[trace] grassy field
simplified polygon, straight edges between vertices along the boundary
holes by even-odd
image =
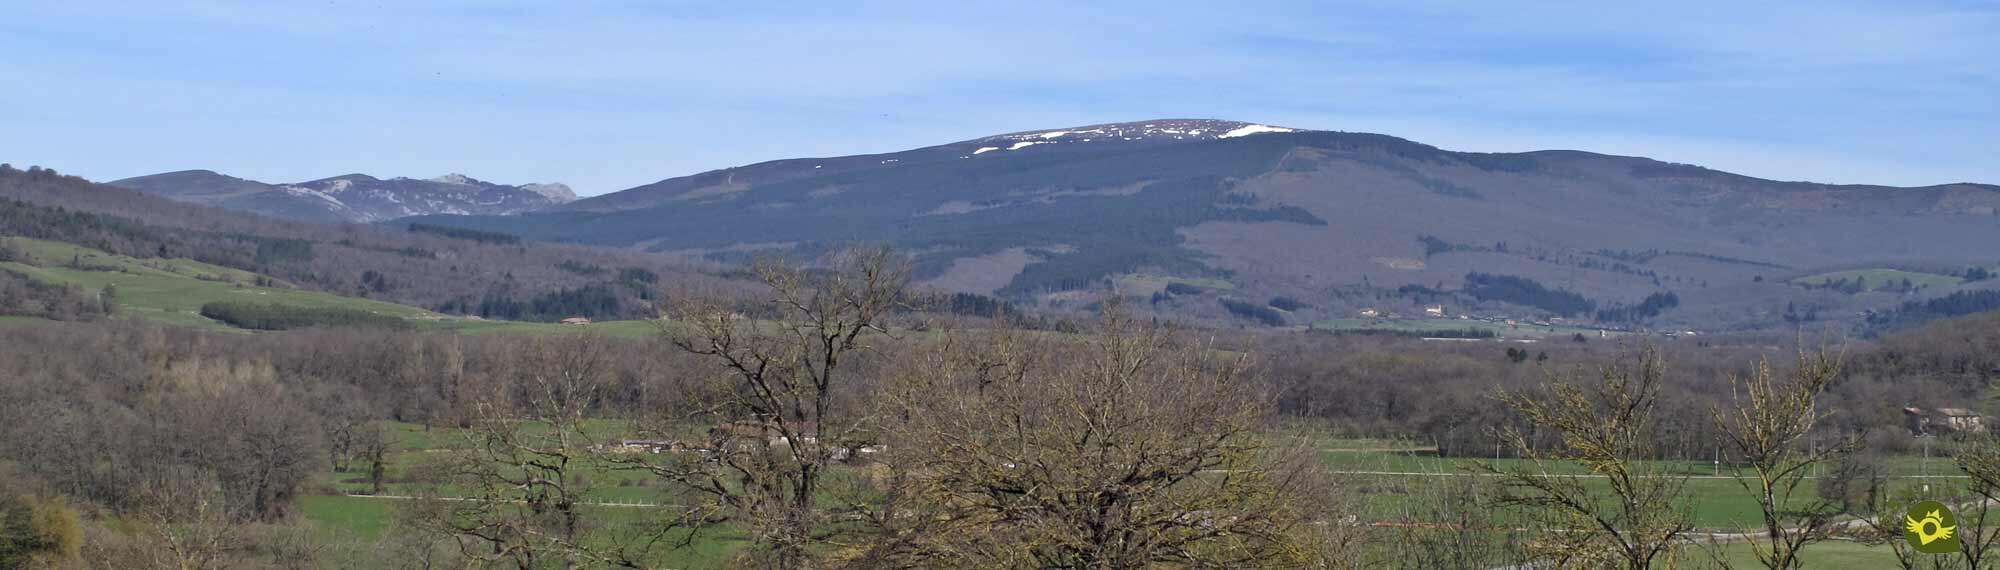
[[[1319,456],[1354,501],[1364,519],[1389,520],[1406,518],[1411,508],[1436,495],[1445,482],[1463,482],[1468,476],[1480,481],[1495,481],[1492,476],[1474,469],[1478,464],[1490,464],[1501,469],[1590,477],[1588,472],[1576,464],[1553,462],[1542,464],[1513,458],[1439,457],[1434,447],[1401,440],[1339,438],[1297,424],[1286,427],[1289,436],[1309,438],[1319,450]],[[1698,527],[1713,530],[1734,530],[1758,525],[1762,518],[1754,499],[1735,478],[1739,470],[1709,461],[1654,461],[1649,467],[1664,473],[1688,477],[1684,491],[1689,511]],[[1940,488],[1963,484],[1962,474],[1949,459],[1900,456],[1885,459],[1882,465],[1893,497],[1897,490],[1918,488],[1928,482]],[[1808,481],[1801,498],[1811,498],[1812,482]],[[1588,478],[1584,484],[1602,486],[1601,479]]]
[[[1900,286],[1901,281],[1908,279],[1914,287],[1951,287],[1963,281],[1958,277],[1936,274],[1881,268],[1871,268],[1831,272],[1792,279],[1790,282],[1794,284],[1819,286],[1831,282],[1842,280],[1852,281],[1856,279],[1864,279],[1870,290],[1888,288],[1893,284]]]
[[[1816,570],[1870,570],[1899,568],[1893,549],[1885,545],[1870,545],[1847,541],[1830,541],[1807,546],[1800,554],[1804,568]],[[1758,546],[1748,543],[1736,543],[1714,547],[1712,556],[1704,552],[1690,552],[1691,566],[1696,568],[1707,567],[1702,564],[1717,558],[1729,568],[1746,569],[1763,567],[1752,550]]]
[[[1235,289],[1234,284],[1223,279],[1207,278],[1188,278],[1146,274],[1127,274],[1114,277],[1114,284],[1120,293],[1127,295],[1148,296],[1161,292],[1171,283],[1176,283],[1209,289],[1226,291]]]
[[[1397,440],[1343,439],[1314,436],[1323,459],[1348,497],[1349,508],[1364,521],[1412,520],[1423,515],[1411,508],[1421,505],[1448,482],[1470,477],[1492,481],[1469,468],[1485,460],[1504,469],[1528,469],[1590,477],[1576,466],[1563,464],[1540,466],[1514,459],[1438,458],[1434,449]],[[1697,527],[1711,531],[1738,531],[1756,527],[1761,519],[1756,504],[1728,468],[1699,460],[1657,463],[1666,472],[1689,476],[1685,486],[1686,506]],[[425,464],[450,459],[472,444],[463,430],[393,423],[396,443],[385,496],[432,494],[451,496],[463,490],[417,484],[409,476]],[[397,498],[311,497],[305,503],[306,516],[331,532],[363,538],[379,537],[392,521]],[[580,470],[591,485],[586,497],[592,502],[665,505],[678,503],[672,492],[646,474],[599,466]],[[1808,568],[1872,568],[1893,557],[1888,549],[1849,543],[1828,543],[1809,553]],[[1945,477],[1958,474],[1948,460],[1934,459],[1926,467],[1921,458],[1909,457],[1889,460],[1890,492],[1924,483],[1915,475],[1925,471],[1941,477],[1928,480],[1941,486],[1958,483]],[[679,553],[665,554],[678,567],[714,567],[743,541],[725,533]],[[594,420],[585,427],[595,441],[613,440],[630,436],[631,423],[613,420]],[[636,524],[660,508],[592,506],[614,524]],[[359,468],[350,472],[325,474],[329,486],[351,494],[368,490]],[[1713,546],[1712,553],[1738,568],[1754,561],[1747,544]],[[1688,553],[1695,568],[1710,564],[1710,551]]]
[[[659,333],[655,322],[634,320],[598,322],[586,325],[463,319],[405,305],[290,288],[280,281],[273,287],[255,286],[260,274],[183,259],[137,259],[65,243],[23,238],[7,238],[9,242],[27,253],[38,265],[15,262],[0,263],[0,267],[19,272],[41,282],[75,284],[93,293],[108,285],[115,286],[121,316],[220,331],[245,332],[199,315],[200,306],[215,301],[251,301],[302,307],[353,309],[410,320],[421,329],[455,331],[470,334],[550,335],[584,333],[626,338],[645,338]],[[0,326],[48,322],[30,317],[0,317]]]
[[[434,326],[471,335],[558,335],[580,333],[596,334],[620,338],[646,338],[659,335],[661,330],[654,321],[634,320],[604,321],[583,325],[568,325],[553,323],[453,319],[438,322]]]
[[[161,322],[217,330],[239,330],[199,315],[200,306],[215,301],[244,300],[307,307],[345,308],[410,319],[437,319],[443,315],[408,306],[288,288],[254,286],[258,274],[182,259],[140,259],[116,255],[65,243],[10,237],[9,241],[24,250],[41,266],[12,262],[0,263],[0,267],[19,272],[39,281],[78,285],[93,293],[108,285],[115,286],[120,314]]]
[[[310,496],[303,500],[302,508],[304,516],[315,525],[315,532],[325,540],[371,544],[384,539],[391,531],[401,499],[349,496]],[[655,550],[652,563],[662,568],[702,569],[723,567],[728,558],[748,540],[741,531],[728,528],[709,530],[686,548],[661,547]],[[614,534],[624,529],[639,528],[648,522],[653,513],[647,509],[596,507],[584,507],[587,516]],[[357,565],[362,561],[346,561]]]
[[[338,496],[314,496],[303,499],[303,513],[317,525],[321,534],[330,538],[371,542],[379,540],[390,530],[399,501],[394,499]],[[1861,544],[1848,541],[1832,541],[1809,546],[1804,553],[1805,568],[1835,570],[1896,568],[1894,552],[1886,546]],[[659,561],[676,568],[716,568],[746,541],[740,533],[724,530],[685,549],[661,552]],[[1721,545],[1694,547],[1683,552],[1683,568],[1724,567],[1714,564],[1717,558],[1731,568],[1758,568],[1752,544],[1735,543]],[[591,508],[596,515],[618,523],[633,524],[644,520],[647,509],[617,508]]]
[[[427,428],[419,424],[390,423],[394,445],[390,456],[389,481],[381,496],[360,496],[371,490],[359,465],[347,472],[326,471],[321,479],[331,488],[355,495],[307,497],[303,503],[304,516],[315,524],[320,534],[329,540],[376,541],[393,528],[398,506],[408,501],[407,496],[430,495],[448,497],[469,495],[465,490],[416,482],[412,475],[429,465],[463,456],[476,443],[469,431],[453,428]],[[609,505],[674,505],[674,496],[649,474],[586,463],[578,471],[590,487],[583,501],[601,504],[585,505],[591,519],[616,535],[626,529],[645,528],[668,510],[653,507]],[[717,568],[748,539],[738,530],[723,528],[707,532],[688,548],[659,550],[654,562],[668,568]],[[617,440],[631,435],[633,424],[619,420],[587,420],[582,428],[592,441]],[[538,430],[531,425],[522,427],[523,433],[532,434]]]
[[[0,315],[0,328],[19,327],[33,326],[49,322],[43,318],[25,316],[9,315]]]
[[[1530,338],[1569,337],[1581,333],[1588,339],[1598,339],[1599,330],[1565,326],[1538,326],[1526,323],[1514,326],[1471,320],[1431,318],[1427,319],[1384,319],[1340,318],[1317,321],[1310,326],[1316,330],[1341,331],[1379,330],[1421,334],[1445,331],[1481,330],[1490,331],[1502,338]]]

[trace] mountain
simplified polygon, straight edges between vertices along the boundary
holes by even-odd
[[[273,184],[233,177],[206,170],[188,170],[116,180],[112,184],[181,201],[298,220],[318,222],[373,222],[416,215],[445,214],[507,215],[575,201],[575,194],[563,184],[531,184],[512,186],[490,183],[456,173],[425,180],[403,178],[380,179],[358,173],[291,184]]]
[[[22,170],[0,163],[0,260],[54,271],[36,273],[48,283],[82,283],[94,292],[110,279],[166,314],[142,310],[127,314],[172,322],[207,323],[194,312],[208,294],[217,292],[256,301],[320,303],[278,290],[301,290],[396,303],[442,313],[505,320],[551,321],[576,315],[600,320],[652,317],[659,287],[688,287],[731,294],[748,288],[742,280],[708,275],[664,257],[638,251],[523,242],[496,236],[385,224],[318,224],[192,204],[124,187],[101,184],[38,167]],[[190,260],[230,271],[194,270],[173,260]],[[218,185],[229,181],[212,173],[185,173],[178,176],[206,178]],[[114,264],[92,257],[92,252],[124,259]],[[78,246],[80,251],[48,245],[56,243]],[[209,195],[227,192],[215,184]]]
[[[425,216],[415,220],[555,240],[621,246],[729,262],[765,252],[809,256],[847,242],[891,242],[917,255],[919,277],[938,287],[1051,306],[1079,305],[1114,295],[1138,297],[1183,314],[1225,316],[1216,296],[1259,306],[1278,296],[1301,308],[1278,319],[1293,324],[1339,317],[1377,305],[1404,312],[1435,301],[1459,312],[1597,319],[1680,327],[1767,328],[1811,316],[1854,318],[1858,312],[1980,285],[1960,277],[2000,261],[2000,186],[1962,183],[1910,188],[1773,181],[1651,159],[1569,151],[1458,153],[1386,135],[1295,129],[1232,121],[1160,120],[1010,133],[892,153],[779,160],[679,177],[518,216]],[[1856,292],[1814,286],[1813,277],[1841,270],[1887,272]],[[1911,286],[1879,291],[1882,276],[1918,276]],[[1667,292],[1678,304],[1661,310]]]

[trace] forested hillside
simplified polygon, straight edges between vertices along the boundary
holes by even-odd
[[[425,216],[421,222],[560,241],[640,248],[696,259],[735,261],[773,251],[807,259],[854,240],[893,243],[917,256],[918,277],[939,288],[1000,296],[1027,308],[1074,310],[1117,296],[1152,296],[1165,280],[1214,280],[1247,299],[1294,298],[1308,306],[1276,320],[1254,315],[1210,296],[1161,297],[1148,305],[1157,315],[1212,323],[1353,326],[1349,321],[1367,309],[1407,315],[1439,303],[1447,314],[1533,321],[1559,317],[1602,327],[1706,332],[1783,329],[1798,322],[1785,307],[1859,331],[1870,326],[1861,315],[1977,287],[1957,275],[1982,275],[2000,268],[2000,254],[1983,244],[2000,242],[2000,187],[1971,183],[1900,187],[1769,180],[1659,160],[1576,151],[1458,152],[1386,135],[1294,129],[1221,120],[1165,119],[1016,132],[881,154],[775,160],[672,178],[520,216]],[[1817,281],[1829,273],[1867,277],[1869,286],[1824,287]]]

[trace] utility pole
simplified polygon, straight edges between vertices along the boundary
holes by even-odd
[[[1924,494],[1928,495],[1930,491],[1930,480],[1928,470],[1928,465],[1930,458],[1930,438],[1928,434],[1922,434],[1918,436],[1923,440],[1924,455],[1920,470],[1921,478],[1923,482],[1922,489]]]

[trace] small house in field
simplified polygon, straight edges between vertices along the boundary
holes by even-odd
[[[621,440],[605,446],[605,450],[612,453],[624,454],[645,453],[659,454],[665,451],[671,451],[675,452],[683,450],[685,446],[679,442],[663,440]]]
[[[1377,309],[1371,308],[1365,308],[1359,311],[1359,316],[1370,318],[1378,317],[1380,313]]]
[[[788,445],[792,443],[776,425],[763,422],[727,422],[716,426],[709,431],[710,438],[722,442],[736,441],[741,442],[754,442],[773,446]],[[793,432],[806,443],[817,443],[817,424],[810,422],[790,426]]]
[[[1976,433],[1983,432],[1985,428],[1982,416],[1976,412],[1965,408],[1940,408],[1926,409],[1914,407],[1904,407],[1903,412],[1908,426],[1914,435],[1931,435],[1945,433]]]
[[[1983,418],[1977,413],[1971,410],[1962,408],[1939,408],[1935,410],[1938,417],[1942,418],[1944,425],[1954,431],[1964,433],[1972,433],[1983,431]]]
[[[569,317],[560,320],[560,323],[566,325],[587,325],[592,323],[587,317],[576,316],[578,317]]]
[[[1427,316],[1434,317],[1442,317],[1445,315],[1444,308],[1441,304],[1435,304],[1424,307],[1424,311]]]

